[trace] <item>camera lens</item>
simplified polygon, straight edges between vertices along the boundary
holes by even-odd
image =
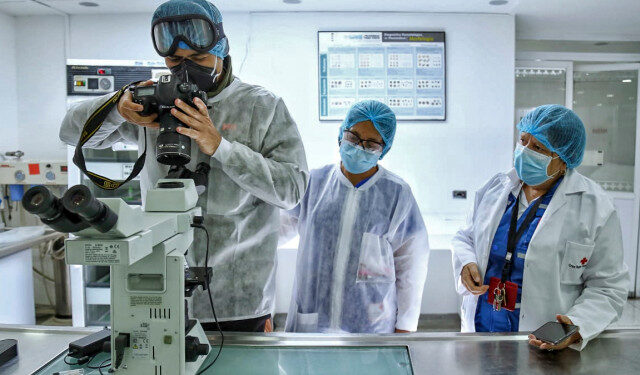
[[[79,215],[90,223],[94,228],[103,233],[107,232],[113,228],[117,222],[118,216],[107,206],[102,202],[96,199],[92,194],[88,187],[83,185],[76,185],[68,190],[63,197],[63,203],[65,208],[70,211]]]
[[[65,209],[61,199],[52,194],[50,190],[43,186],[34,186],[27,191],[23,197],[22,204],[26,211],[38,216],[44,224],[59,232],[68,233],[76,232],[89,227],[89,223],[83,220],[76,214]]]
[[[162,114],[159,119],[160,127],[160,133],[157,138],[156,153],[156,158],[159,163],[167,165],[186,165],[191,159],[191,142],[190,138],[177,132],[176,128],[180,126],[186,127],[174,117],[169,114]]]

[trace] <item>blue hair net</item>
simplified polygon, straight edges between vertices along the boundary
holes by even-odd
[[[572,110],[560,105],[543,105],[531,111],[524,116],[516,127],[522,132],[529,133],[550,150],[556,153],[566,163],[568,168],[572,169],[580,165],[582,161],[586,144],[586,133],[585,128],[581,120]]]
[[[205,0],[169,0],[158,7],[155,11],[152,18],[152,24],[158,19],[167,17],[196,14],[205,16],[215,24],[222,24],[222,15],[215,5]],[[227,37],[225,36],[208,52],[223,59],[228,55],[229,49]],[[187,44],[181,41],[177,46],[182,49],[191,49]]]
[[[392,110],[385,104],[374,100],[366,100],[354,104],[349,110],[340,128],[339,139],[341,141],[344,131],[349,129],[358,123],[365,121],[370,120],[383,139],[385,146],[381,155],[380,160],[388,152],[392,145],[396,129],[396,117]]]

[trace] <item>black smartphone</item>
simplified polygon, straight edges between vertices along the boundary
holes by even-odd
[[[556,322],[548,322],[533,332],[532,333],[537,339],[551,344],[556,345],[560,343],[577,332],[579,330],[578,326]]]

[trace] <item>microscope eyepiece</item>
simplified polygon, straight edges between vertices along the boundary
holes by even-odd
[[[45,224],[57,231],[65,233],[70,233],[79,231],[89,227],[89,223],[85,221],[76,214],[69,211],[65,208],[61,199],[57,197],[47,188],[43,186],[34,186],[27,191],[24,195],[22,201],[23,206],[27,212],[37,215],[41,220]]]
[[[56,198],[45,186],[35,186],[28,190],[23,197],[23,207],[29,212],[37,215],[42,218],[48,219],[52,219],[59,215],[60,211],[58,206],[59,202],[59,198]]]
[[[31,204],[35,207],[39,207],[45,200],[45,195],[41,192],[39,192],[35,194],[30,201]]]
[[[107,232],[114,227],[117,222],[118,217],[107,205],[95,198],[87,186],[83,185],[76,185],[69,189],[65,194],[63,198],[63,204],[66,209],[78,215],[90,223],[94,228],[103,233]]]

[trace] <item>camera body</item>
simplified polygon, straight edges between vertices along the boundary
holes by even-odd
[[[206,103],[207,97],[206,93],[198,88],[195,83],[183,82],[175,75],[161,75],[157,83],[151,85],[130,87],[134,102],[143,105],[144,109],[139,114],[147,116],[157,112],[160,126],[160,133],[157,138],[156,153],[156,159],[159,163],[167,165],[186,165],[191,159],[191,142],[190,138],[176,131],[176,127],[189,127],[170,114],[170,110],[175,107],[175,99],[179,99],[195,108],[193,101],[196,97]]]

